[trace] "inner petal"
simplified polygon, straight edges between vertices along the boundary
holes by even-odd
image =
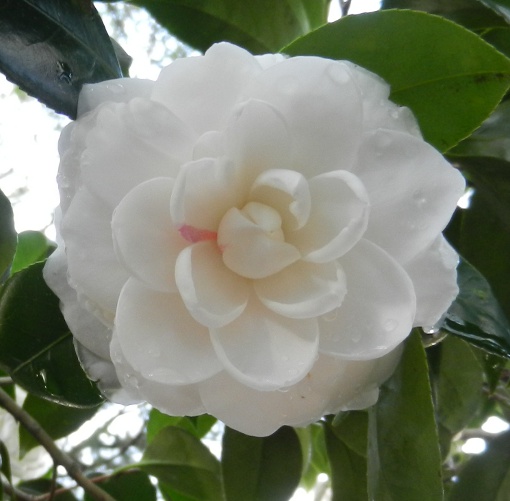
[[[242,276],[253,279],[264,278],[280,271],[300,258],[300,254],[294,246],[285,242],[283,232],[281,228],[281,218],[277,211],[263,204],[250,202],[241,210],[234,207],[228,210],[224,216],[218,228],[218,244],[223,254],[223,261],[228,268]]]
[[[265,171],[256,179],[251,188],[249,196],[252,200],[268,205],[278,211],[282,219],[282,226],[284,230],[296,230],[302,227],[307,221],[310,214],[311,202],[310,192],[307,181],[303,175],[295,171],[283,169],[274,169]]]

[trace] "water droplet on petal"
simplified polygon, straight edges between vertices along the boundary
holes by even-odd
[[[342,65],[334,63],[330,65],[327,70],[327,73],[334,82],[338,84],[345,84],[350,80],[348,71]]]
[[[398,327],[399,323],[397,320],[393,319],[389,319],[385,321],[383,325],[385,331],[387,332],[391,332],[395,330]]]
[[[119,83],[115,82],[114,83],[110,83],[106,84],[107,89],[114,94],[121,95],[119,94],[124,94],[126,91],[123,85]]]
[[[336,308],[327,313],[322,316],[322,319],[327,322],[331,322],[337,319],[339,310],[339,308]]]

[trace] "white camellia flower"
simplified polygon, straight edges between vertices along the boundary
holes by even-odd
[[[388,101],[389,87],[379,77],[349,62],[312,57],[254,56],[236,46],[218,43],[203,56],[178,60],[163,70],[156,81],[123,79],[85,86],[80,98],[78,120],[65,129],[61,138],[59,247],[46,264],[45,279],[61,300],[63,313],[74,335],[82,365],[110,399],[126,403],[142,400],[171,415],[195,415],[207,412],[245,433],[262,437],[285,425],[303,426],[328,413],[367,407],[377,401],[378,387],[391,373],[400,355],[400,345],[414,326],[431,326],[441,317],[456,295],[456,255],[441,234],[465,188],[462,176],[423,140],[411,112]]]

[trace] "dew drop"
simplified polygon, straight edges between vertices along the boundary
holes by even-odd
[[[327,73],[333,82],[340,84],[346,84],[349,80],[349,75],[345,68],[344,68],[338,64],[332,64],[327,68]]]
[[[126,91],[123,85],[119,83],[115,82],[116,83],[110,83],[106,84],[106,88],[113,94],[120,95],[125,93]]]
[[[427,200],[423,192],[423,191],[418,189],[414,191],[412,197],[418,206],[422,206],[426,204]]]
[[[399,323],[397,320],[393,319],[389,319],[385,321],[383,326],[385,331],[388,332],[392,332],[396,329],[399,324]]]
[[[437,334],[439,331],[439,327],[435,326],[423,326],[422,329],[426,334],[433,335]]]
[[[322,316],[322,319],[327,322],[331,322],[336,320],[338,316],[339,310],[339,308],[336,308],[327,313]]]

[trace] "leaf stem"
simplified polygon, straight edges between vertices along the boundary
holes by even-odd
[[[86,491],[97,501],[116,501],[110,495],[100,488],[90,479],[85,476],[80,469],[79,465],[68,455],[59,449],[51,438],[38,423],[9,396],[4,390],[0,388],[0,406],[2,407],[20,422],[25,428],[46,450],[52,458],[55,464],[63,466],[71,477]]]

